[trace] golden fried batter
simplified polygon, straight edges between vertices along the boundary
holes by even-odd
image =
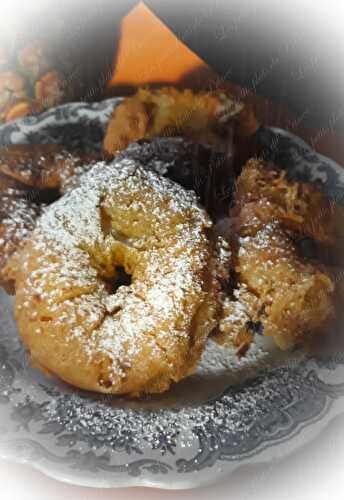
[[[286,171],[275,167],[271,167],[256,159],[251,159],[246,164],[238,180],[236,188],[236,208],[232,213],[232,217],[238,211],[238,217],[247,220],[251,231],[253,227],[257,229],[273,220],[279,221],[285,229],[308,236],[321,243],[333,243],[336,235],[336,219],[333,212],[338,208],[314,186],[308,183],[298,182],[288,180]],[[245,232],[244,220],[238,222],[241,232]]]
[[[0,285],[6,288],[8,292],[13,293],[13,288],[9,282],[4,278],[3,271],[7,262],[10,257],[19,247],[31,233],[35,227],[36,221],[44,208],[28,198],[28,192],[24,190],[11,187],[0,189]]]
[[[158,89],[141,88],[134,96],[127,98],[115,108],[106,133],[104,144],[105,151],[112,154],[124,149],[131,143],[143,138],[148,138],[156,136],[180,136],[198,143],[224,148],[228,142],[228,134],[232,132],[231,128],[234,124],[234,143],[240,150],[241,142],[244,141],[246,153],[248,149],[248,142],[247,138],[255,133],[257,128],[257,123],[251,108],[238,101],[233,97],[221,92],[202,92],[196,93],[188,89],[181,91],[171,87],[165,87]]]
[[[323,195],[310,186],[286,180],[282,171],[270,170],[260,160],[251,160],[247,164],[238,180],[235,204],[231,211],[233,253],[232,264],[237,274],[237,284],[232,297],[227,298],[224,305],[224,315],[219,327],[220,333],[217,340],[222,343],[231,343],[240,348],[250,343],[254,333],[262,333],[273,338],[274,342],[283,349],[298,343],[303,343],[323,327],[325,323],[333,314],[333,296],[334,285],[328,273],[319,265],[307,261],[300,256],[291,236],[293,231],[299,231],[308,234],[321,241],[330,241],[333,236],[333,227],[328,216],[323,220],[319,212],[328,205]],[[319,224],[313,226],[308,217],[318,217]]]
[[[9,257],[19,248],[34,229],[37,219],[47,203],[51,203],[60,195],[78,184],[80,176],[89,170],[96,160],[96,155],[70,154],[58,145],[11,145],[0,149],[0,284],[6,287],[11,292],[11,285],[4,282],[3,270]]]
[[[5,179],[15,181],[23,188],[33,188],[37,190],[53,189],[57,189],[63,194],[70,179],[87,171],[99,158],[95,154],[75,153],[71,154],[64,148],[58,145],[50,144],[17,144],[15,145],[9,145],[0,149],[0,174],[5,182]]]
[[[220,292],[217,276],[218,261],[216,249],[209,236],[211,221],[196,201],[195,194],[168,180],[123,158],[109,165],[100,163],[81,179],[80,187],[71,191],[47,209],[23,249],[11,258],[5,270],[8,279],[16,281],[16,319],[20,333],[31,354],[32,362],[37,366],[80,388],[106,393],[135,395],[144,392],[163,392],[173,383],[192,373],[202,352],[207,336],[219,320]],[[132,278],[124,283],[118,277],[126,273]]]

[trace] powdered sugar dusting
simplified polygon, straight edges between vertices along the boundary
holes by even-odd
[[[35,225],[38,216],[45,207],[39,206],[29,200],[27,196],[27,192],[19,189],[8,188],[0,192],[0,245],[1,249],[0,256],[0,270],[2,270],[9,257],[14,251],[20,243],[24,241],[31,233]]]
[[[215,292],[217,285],[216,277],[203,281],[207,271],[215,268],[216,253],[205,232],[212,224],[202,208],[198,205],[195,195],[169,180],[136,165],[134,161],[123,158],[108,165],[101,161],[81,178],[80,186],[67,194],[47,209],[39,221],[30,241],[36,257],[33,265],[30,252],[26,257],[30,262],[25,284],[29,296],[39,295],[44,302],[48,317],[53,317],[55,332],[64,323],[69,325],[64,342],[77,339],[91,363],[98,355],[111,362],[110,382],[114,391],[119,390],[136,363],[140,363],[141,369],[158,362],[168,377],[180,377],[177,373],[186,373],[189,363],[183,358],[190,349],[191,335],[198,331],[193,322],[197,309],[208,300],[210,318],[204,318],[210,329],[214,326],[214,313],[218,299]],[[132,281],[131,286],[121,286],[114,294],[103,279],[108,271],[112,258],[115,265],[125,265],[124,253],[133,258]],[[110,234],[104,231],[103,222],[104,211],[111,220]],[[201,337],[196,342],[204,342],[208,332],[203,327]],[[196,349],[194,354],[188,354],[190,360],[199,354]],[[142,378],[149,380],[149,373]],[[175,359],[179,351],[180,359]]]

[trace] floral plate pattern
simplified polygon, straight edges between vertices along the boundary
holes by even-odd
[[[293,451],[319,434],[333,418],[344,410],[344,357],[337,352],[317,359],[307,357],[303,352],[279,353],[263,338],[259,338],[247,358],[238,362],[229,350],[217,346],[210,341],[196,374],[173,388],[165,395],[151,397],[141,401],[132,401],[78,391],[55,379],[46,377],[31,367],[18,336],[13,315],[13,299],[0,290],[0,456],[18,462],[27,463],[53,477],[75,484],[100,487],[136,486],[141,485],[168,488],[189,488],[217,481],[244,464],[268,463]],[[119,99],[110,99],[96,104],[74,103],[61,106],[34,117],[28,117],[0,127],[0,145],[20,143],[60,143],[71,148],[99,150],[107,123]],[[292,176],[318,183],[328,195],[340,202],[344,202],[344,170],[334,162],[316,153],[304,142],[287,131],[274,128],[260,128],[258,138],[266,158],[276,161],[289,171]]]

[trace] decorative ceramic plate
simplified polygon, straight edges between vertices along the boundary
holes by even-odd
[[[140,485],[168,488],[186,488],[217,481],[242,465],[267,462],[286,455],[317,436],[334,416],[344,411],[344,360],[337,342],[337,355],[326,354],[320,359],[312,359],[299,350],[284,354],[275,349],[261,336],[246,358],[238,361],[230,350],[218,346],[210,341],[195,375],[173,387],[168,393],[135,402],[116,397],[102,396],[75,390],[54,378],[47,378],[31,367],[19,338],[13,316],[13,298],[0,291],[0,456],[22,463],[27,463],[53,477],[76,484],[101,487],[131,486]],[[106,125],[113,109],[119,101],[114,99],[95,104],[76,103],[64,105],[36,117],[29,117],[0,127],[0,145],[16,143],[60,143],[73,148],[99,149]],[[266,156],[281,164],[297,177],[319,183],[329,195],[340,201],[344,199],[344,170],[332,161],[315,153],[303,141],[282,129],[262,128],[258,135]],[[330,337],[337,332],[328,332]]]

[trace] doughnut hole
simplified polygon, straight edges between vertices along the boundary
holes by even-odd
[[[131,275],[126,272],[123,266],[117,265],[115,268],[115,274],[113,278],[104,279],[105,285],[107,290],[109,294],[115,294],[119,287],[122,286],[130,286],[132,282],[132,280]]]
[[[110,294],[114,294],[120,286],[130,286],[133,280],[133,276],[138,260],[140,256],[138,251],[119,241],[110,235],[102,243],[97,245],[92,249],[87,250],[90,258],[91,264],[98,272],[98,277],[102,280],[105,285],[106,289]]]
[[[13,268],[17,291],[16,318],[21,336],[31,352],[33,361],[77,388],[112,394],[133,395],[161,392],[194,371],[209,333],[216,324],[220,306],[218,298],[217,255],[208,230],[211,224],[206,214],[197,204],[192,194],[156,174],[124,162],[116,164],[116,168],[99,165],[83,180],[79,189],[72,191],[62,200],[51,206],[41,219],[40,224],[26,244]],[[35,316],[28,322],[27,311],[32,309]]]

